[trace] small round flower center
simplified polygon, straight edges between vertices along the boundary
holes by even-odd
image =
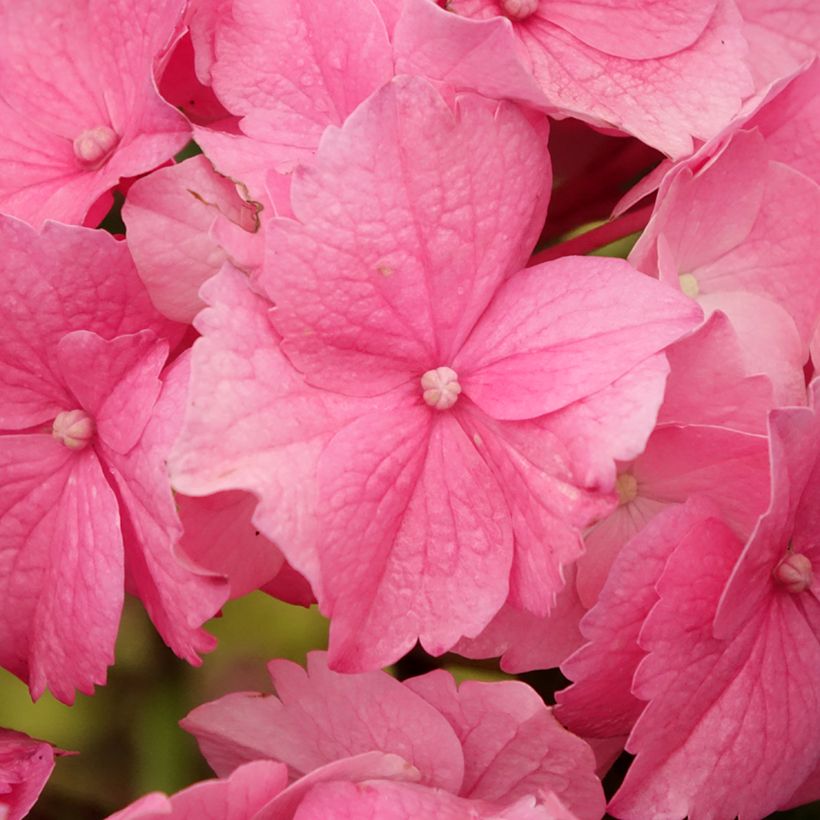
[[[616,483],[616,489],[619,500],[619,505],[624,505],[634,500],[638,494],[638,483],[634,475],[628,473],[624,473],[618,476]]]
[[[699,284],[695,276],[689,273],[684,273],[679,276],[679,284],[683,293],[693,299],[697,297],[700,293]]]
[[[86,169],[94,169],[99,167],[103,164],[119,141],[118,134],[106,125],[100,125],[82,132],[73,142],[74,154],[79,164]]]
[[[58,414],[53,423],[52,434],[56,439],[70,449],[79,450],[87,446],[95,433],[95,425],[93,420],[84,410],[76,409],[69,411],[64,411]]]
[[[502,13],[510,19],[515,20],[524,20],[533,14],[537,9],[539,4],[539,0],[500,0],[500,5]]]
[[[443,366],[425,372],[421,378],[421,383],[424,401],[429,405],[439,410],[445,410],[451,408],[456,402],[461,391],[461,387],[458,381],[457,373],[449,367]]]
[[[775,579],[791,594],[797,594],[802,592],[812,584],[812,563],[808,557],[800,553],[789,552],[785,558],[778,564],[773,573]]]

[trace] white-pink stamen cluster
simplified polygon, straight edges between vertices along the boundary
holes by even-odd
[[[803,554],[790,552],[777,566],[774,571],[774,577],[789,593],[796,594],[801,593],[812,584],[812,564],[809,558]]]
[[[90,170],[100,167],[111,153],[119,141],[119,137],[113,129],[105,125],[100,125],[84,131],[74,139],[73,146],[75,157],[82,167]]]
[[[86,447],[95,433],[95,425],[93,420],[82,408],[69,411],[64,411],[58,414],[53,422],[52,435],[61,443],[70,449],[79,450]]]
[[[424,401],[429,405],[439,410],[445,410],[451,408],[456,402],[461,391],[457,373],[449,367],[443,366],[425,372],[421,378],[421,383]]]
[[[537,9],[539,4],[539,0],[500,0],[501,9],[504,15],[513,20],[524,20],[533,14]]]

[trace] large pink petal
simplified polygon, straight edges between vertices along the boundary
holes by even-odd
[[[556,717],[573,731],[588,737],[613,737],[627,734],[645,706],[631,692],[633,674],[645,653],[637,641],[645,618],[658,599],[654,586],[669,556],[682,538],[691,532],[698,534],[703,530],[705,517],[714,508],[700,501],[690,502],[681,507],[675,507],[658,515],[622,549],[615,561],[598,601],[581,622],[581,630],[588,642],[562,665],[562,672],[574,682],[571,686],[557,694]]]
[[[173,36],[185,5],[179,0],[149,0],[136,6],[109,3],[105,0],[69,1],[55,7],[47,0],[36,0],[21,4],[4,0],[0,7],[4,24],[0,33],[0,87],[4,88],[0,108],[0,201],[3,211],[37,223],[47,218],[79,223],[95,200],[121,178],[150,171],[181,149],[189,138],[189,129],[181,115],[159,97],[153,80],[154,63]],[[101,126],[113,130],[118,142],[100,167],[85,168],[75,157],[72,142],[84,132]]]
[[[90,694],[95,684],[105,683],[107,666],[114,662],[114,645],[123,599],[123,550],[117,501],[91,448],[75,453],[45,434],[0,436],[0,602],[0,664],[27,681],[35,698],[47,688],[62,702],[73,703],[75,688]]]
[[[527,685],[516,681],[488,683],[466,680],[458,689],[452,677],[441,669],[408,681],[404,684],[434,705],[452,725],[463,745],[465,765],[464,782],[459,793],[465,797],[507,805],[522,797],[552,791],[577,817],[595,820],[603,815],[604,801],[601,785],[595,774],[595,759],[591,749],[585,742],[569,733],[558,723],[537,693]]]
[[[640,275],[623,260],[587,257],[567,257],[520,271],[501,287],[453,364],[465,393],[491,416],[503,419],[527,419],[554,411],[603,389],[694,327],[702,315],[696,304],[645,276]]]
[[[183,529],[175,506],[166,464],[171,445],[178,433],[187,392],[188,362],[185,357],[177,360],[165,374],[163,388],[145,429],[137,444],[125,455],[103,444],[101,448],[103,458],[112,475],[121,504],[128,590],[138,595],[166,643],[181,657],[196,665],[200,663],[199,654],[215,647],[215,639],[201,628],[202,624],[216,614],[229,595],[227,582],[197,566],[178,548]]]
[[[300,0],[234,0],[229,14],[220,17],[215,30],[215,60],[211,69],[212,83],[218,97],[232,113],[244,115],[240,125],[245,134],[272,146],[280,161],[311,157],[326,126],[340,125],[357,106],[393,76],[392,57],[386,29],[376,9],[369,0],[327,0],[320,5]]]
[[[106,338],[150,328],[162,336],[179,337],[179,326],[165,320],[153,307],[131,261],[126,245],[104,232],[49,223],[39,233],[18,220],[0,216],[0,245],[4,250],[0,264],[2,291],[0,305],[0,428],[23,429],[52,419],[60,410],[73,409],[74,403],[60,380],[60,368],[55,355],[58,343],[65,334],[75,330],[90,330]]]
[[[421,773],[422,782],[456,792],[462,784],[464,767],[460,744],[449,724],[436,709],[383,671],[351,675],[330,671],[324,653],[309,653],[307,671],[289,661],[273,661],[269,666],[277,696],[240,692],[194,709],[182,723],[183,727],[195,735],[208,762],[222,776],[249,759],[269,758],[288,763],[292,780],[334,761],[374,750],[401,756]]]
[[[168,342],[158,340],[152,331],[120,336],[108,341],[93,332],[85,331],[74,331],[65,335],[57,344],[56,361],[63,380],[80,406],[93,418],[97,433],[105,444],[119,453],[127,453],[140,438],[151,415],[161,388],[159,376],[168,354]]]
[[[122,214],[127,227],[129,245],[139,273],[148,290],[153,302],[163,314],[176,321],[190,322],[203,305],[197,291],[204,281],[216,274],[227,257],[226,251],[210,236],[210,228],[218,218],[227,218],[250,232],[258,228],[255,210],[240,199],[233,182],[215,173],[206,157],[196,156],[178,165],[160,169],[137,181],[129,190]]]
[[[198,783],[177,793],[169,798],[159,793],[147,795],[130,806],[110,816],[108,820],[206,820],[210,818],[222,820],[251,820],[257,817],[257,812],[287,785],[287,771],[285,766],[269,761],[258,760],[241,766],[224,780],[210,780]]]
[[[55,749],[49,743],[31,738],[22,733],[7,729],[0,729],[0,811],[5,820],[22,820],[33,806],[54,768]]]
[[[270,303],[251,293],[244,275],[228,266],[203,288],[203,298],[213,305],[197,316],[197,327],[203,335],[194,345],[189,403],[182,433],[169,459],[174,486],[188,495],[206,495],[225,490],[245,490],[255,494],[262,501],[252,519],[258,528],[285,552],[292,564],[314,583],[318,581],[318,561],[315,549],[316,527],[316,464],[322,449],[339,427],[362,410],[353,400],[340,398],[307,386],[279,350],[279,338],[269,322]]]
[[[424,79],[399,78],[373,96],[348,119],[342,129],[327,131],[314,166],[296,171],[291,200],[298,223],[283,220],[269,225],[266,264],[260,282],[277,306],[274,322],[285,338],[284,347],[298,368],[314,383],[352,395],[373,395],[450,362],[504,277],[525,263],[543,223],[550,181],[546,121],[533,123],[515,106],[465,94],[456,98],[454,111]]]
[[[319,464],[322,591],[318,596],[322,610],[331,616],[330,655],[332,666],[350,672],[387,665],[411,648],[418,638],[432,654],[442,654],[464,635],[475,636],[487,624],[506,600],[512,551],[511,517],[498,482],[452,413],[436,411],[405,399],[405,404],[364,415],[339,433],[328,445]]]
[[[718,600],[742,545],[714,519],[706,532],[693,532],[680,542],[657,585],[659,599],[641,631],[640,643],[649,653],[636,672],[633,692],[648,703],[626,746],[636,756],[609,810],[622,818],[703,816],[722,817],[763,817],[785,802],[813,770],[820,748],[820,646],[791,595],[781,590],[769,596],[746,622],[725,641],[712,637],[712,623]]]

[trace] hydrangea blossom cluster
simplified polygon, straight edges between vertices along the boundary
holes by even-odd
[[[106,682],[125,592],[138,596],[165,644],[193,665],[216,643],[203,627],[228,600],[259,589],[291,603],[317,606],[330,622],[329,646],[300,666],[271,661],[275,696],[241,692],[200,707],[183,720],[218,777],[172,796],[152,792],[112,818],[537,818],[756,817],[820,799],[820,377],[820,270],[816,216],[820,209],[820,8],[771,0],[449,0],[181,0],[0,2],[0,667],[66,703]],[[522,681],[456,683],[443,668],[402,682],[383,671],[418,645],[431,657],[497,658],[507,674],[558,667],[570,682],[551,707]],[[0,817],[25,817],[55,764],[52,746],[0,729]],[[608,803],[600,782],[623,749],[635,758]],[[627,259],[607,255],[605,245],[641,231]]]

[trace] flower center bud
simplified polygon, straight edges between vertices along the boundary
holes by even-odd
[[[79,450],[87,446],[95,432],[95,424],[91,417],[84,411],[79,409],[64,411],[58,414],[53,423],[52,434],[56,439],[70,449]]]
[[[694,275],[687,273],[679,275],[679,284],[683,293],[693,299],[697,297],[700,293],[698,281]]]
[[[461,387],[458,381],[457,373],[449,367],[443,366],[423,373],[421,380],[424,401],[430,406],[440,410],[450,409],[456,402],[461,391]]]
[[[82,167],[89,170],[97,168],[103,164],[119,141],[118,135],[109,127],[105,125],[100,125],[83,132],[74,139],[73,146],[75,156]]]
[[[791,594],[797,594],[802,592],[812,584],[812,564],[808,557],[802,554],[789,552],[785,558],[778,564],[773,573],[775,579]]]
[[[618,476],[616,483],[616,489],[619,500],[619,505],[624,505],[634,500],[638,494],[638,483],[634,475],[628,473],[624,473]]]
[[[510,19],[515,20],[524,20],[533,14],[537,9],[539,4],[539,0],[500,0],[500,5],[502,13]]]

